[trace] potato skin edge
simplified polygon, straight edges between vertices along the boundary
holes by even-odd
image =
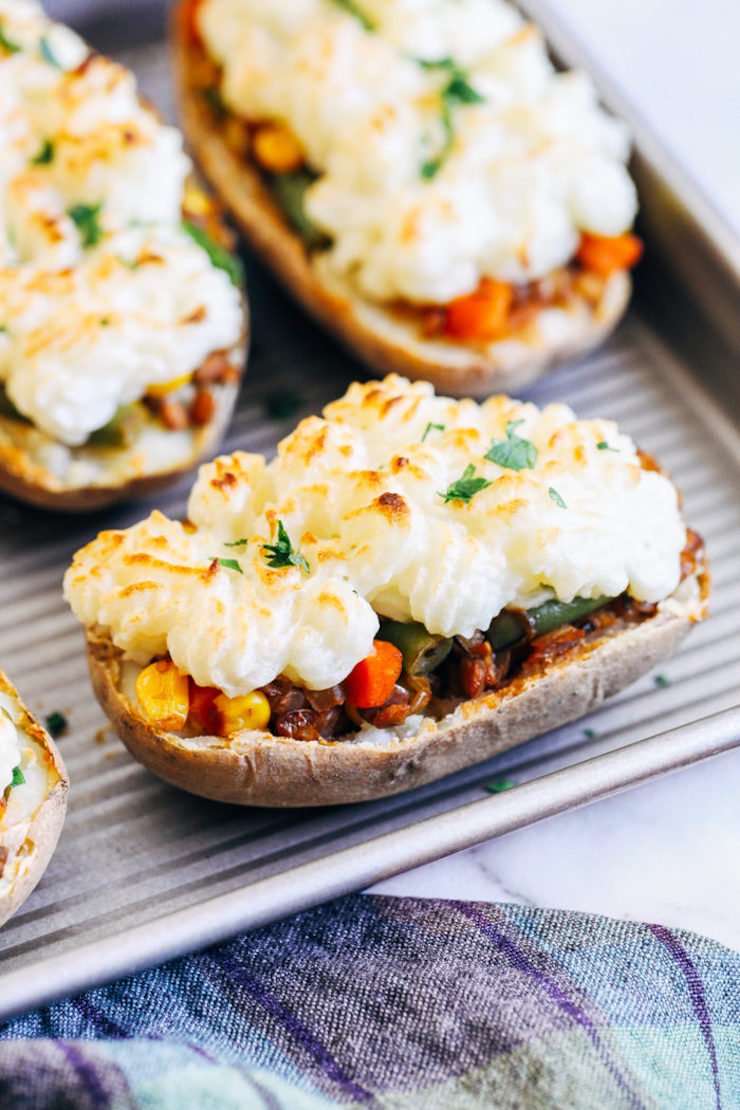
[[[0,927],[4,924],[23,904],[41,879],[55,850],[65,819],[69,780],[63,760],[54,742],[31,713],[4,672],[0,669],[0,690],[14,696],[34,727],[34,739],[43,745],[49,757],[52,778],[56,779],[51,786],[44,802],[37,812],[29,826],[25,842],[33,842],[32,862],[18,882],[14,884],[7,896],[0,898]],[[0,845],[2,842],[2,828],[0,823]]]
[[[164,490],[189,473],[218,446],[232,417],[239,389],[239,383],[224,387],[225,395],[220,417],[205,429],[206,434],[194,449],[189,459],[181,465],[155,474],[138,476],[118,484],[86,486],[71,488],[56,488],[35,479],[33,466],[25,467],[9,463],[0,450],[0,491],[33,506],[62,513],[95,512],[120,501],[144,498]]]
[[[359,357],[377,374],[397,373],[413,379],[428,379],[437,391],[457,395],[483,396],[495,391],[514,393],[528,386],[559,363],[594,349],[616,328],[629,303],[633,281],[625,271],[616,274],[601,301],[574,340],[556,346],[534,345],[526,353],[507,351],[491,356],[461,347],[449,360],[442,359],[429,343],[427,355],[396,341],[393,335],[370,325],[363,319],[364,301],[349,291],[341,295],[328,290],[320,280],[299,237],[291,231],[258,172],[247,160],[236,157],[213,125],[213,118],[192,77],[195,70],[189,39],[186,0],[178,0],[173,9],[171,34],[176,88],[182,128],[202,172],[226,207],[251,246],[296,300],[352,354]]]

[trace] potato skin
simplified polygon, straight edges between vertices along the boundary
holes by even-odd
[[[484,760],[536,736],[587,714],[670,655],[690,628],[693,616],[664,610],[640,623],[609,631],[583,649],[555,661],[544,674],[514,680],[508,687],[461,706],[462,721],[439,725],[426,720],[417,736],[386,749],[363,747],[348,741],[301,742],[262,732],[242,732],[230,738],[200,737],[189,740],[153,728],[120,690],[120,653],[106,635],[87,629],[88,664],[96,696],[132,755],[163,780],[197,795],[234,804],[273,807],[298,807],[341,804],[369,800],[404,792]]]
[[[93,512],[117,502],[147,497],[164,490],[190,471],[204,458],[208,457],[220,442],[232,415],[239,388],[238,383],[219,387],[223,392],[218,415],[201,433],[194,442],[192,454],[187,461],[167,471],[160,471],[155,474],[136,476],[122,482],[101,483],[92,486],[66,487],[56,481],[49,472],[31,462],[22,452],[0,449],[0,490],[28,504],[45,509],[66,513]],[[0,427],[7,418],[0,417]],[[162,435],[169,434],[163,428]]]
[[[289,227],[258,170],[246,158],[237,156],[214,126],[214,118],[195,80],[202,49],[192,37],[189,0],[179,0],[173,11],[172,34],[176,83],[182,126],[201,169],[252,246],[296,300],[354,354],[380,375],[395,372],[412,379],[428,379],[439,393],[482,396],[495,392],[517,393],[559,363],[596,347],[612,332],[627,308],[633,286],[629,274],[620,271],[604,283],[601,301],[582,318],[578,336],[558,344],[523,344],[478,352],[461,345],[420,339],[412,326],[400,324],[386,310],[357,296],[346,286],[328,287],[322,280],[298,236]]]
[[[0,926],[6,922],[26,900],[43,875],[56,847],[65,817],[69,780],[64,763],[54,742],[46,731],[30,713],[4,672],[0,669],[0,691],[17,699],[23,714],[24,729],[43,750],[46,758],[48,791],[44,802],[36,812],[28,827],[24,843],[28,848],[25,868],[6,895],[0,897]],[[2,820],[0,818],[0,847],[4,846]]]

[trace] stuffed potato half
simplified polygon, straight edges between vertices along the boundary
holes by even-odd
[[[54,743],[46,731],[30,713],[5,674],[0,669],[0,777],[3,791],[0,803],[0,924],[4,923],[22,904],[40,880],[55,849],[65,816],[68,781],[64,764]]]
[[[180,0],[173,25],[182,122],[199,163],[251,243],[303,305],[374,369],[428,379],[438,388],[459,395],[521,389],[553,364],[599,343],[617,324],[630,298],[629,268],[639,259],[640,243],[630,231],[636,209],[636,192],[624,166],[629,144],[623,127],[604,113],[585,74],[554,72],[538,30],[502,0],[438,0],[428,5],[371,0],[349,5],[330,0],[294,0],[276,7],[257,0]]]
[[[610,420],[578,420],[564,404],[538,408],[499,395],[482,404],[436,396],[428,384],[390,377],[381,382],[354,386],[319,417],[306,418],[280,445],[274,461],[239,452],[202,467],[183,523],[156,513],[128,530],[104,532],[77,554],[65,578],[65,594],[86,629],[91,676],[97,696],[131,752],[160,777],[195,793],[229,802],[273,806],[335,804],[394,794],[459,769],[589,712],[673,651],[692,624],[705,616],[709,583],[703,544],[682,519],[677,491],[668,477]]]
[[[195,182],[177,130],[165,126],[139,96],[133,74],[90,49],[73,31],[48,19],[34,0],[0,0],[0,212],[0,488],[26,501],[61,510],[91,510],[121,498],[149,493],[170,483],[215,447],[232,412],[245,357],[247,319],[233,243],[216,204]]]

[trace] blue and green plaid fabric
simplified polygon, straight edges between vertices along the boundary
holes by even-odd
[[[740,1107],[740,954],[687,932],[572,913],[476,903],[355,896],[11,1021],[0,1032],[0,1107],[184,1110],[191,1108],[298,1110],[350,1103],[397,1108],[491,1107],[524,1110],[555,1107],[582,1110],[635,1107],[697,1110]]]

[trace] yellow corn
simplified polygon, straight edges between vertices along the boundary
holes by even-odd
[[[147,387],[147,394],[152,397],[159,398],[164,396],[188,384],[192,375],[189,373],[164,383],[154,384]]]
[[[254,691],[246,695],[230,698],[223,694],[215,698],[214,705],[220,715],[222,726],[222,734],[227,735],[243,730],[262,730],[266,729],[270,719],[271,711],[268,699],[260,691]]]
[[[159,660],[145,667],[138,675],[135,685],[138,701],[147,718],[158,727],[170,731],[177,731],[183,728],[187,720],[189,711],[189,685],[187,676],[181,674],[170,660]]]
[[[188,216],[202,216],[209,215],[213,210],[213,203],[209,195],[201,189],[194,185],[187,183],[185,187],[183,201],[183,208]]]
[[[256,131],[253,141],[253,154],[262,167],[271,173],[284,174],[298,170],[303,163],[303,153],[297,140],[287,128],[279,123],[270,123],[262,126]]]

